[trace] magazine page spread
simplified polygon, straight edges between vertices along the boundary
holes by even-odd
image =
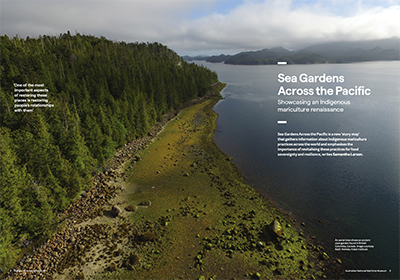
[[[7,0],[1,2],[0,103],[0,279],[364,279],[400,279],[400,274],[400,174],[400,3],[396,1],[336,1],[216,0],[38,1]]]

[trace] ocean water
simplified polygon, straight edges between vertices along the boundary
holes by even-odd
[[[242,66],[197,62],[217,72],[220,81],[228,84],[222,92],[223,99],[215,105],[214,110],[219,114],[214,140],[225,153],[232,157],[249,184],[271,199],[276,205],[306,225],[303,229],[307,235],[314,235],[332,257],[344,260],[343,269],[371,270],[367,273],[347,272],[346,278],[399,279],[399,204],[400,136],[399,127],[400,113],[400,61],[343,64]],[[298,132],[357,133],[368,141],[353,143],[363,155],[358,157],[278,157],[277,152],[277,132]],[[333,106],[344,108],[343,113],[287,113],[277,112],[278,107],[286,108],[290,105],[278,105],[278,100],[307,102],[336,101],[350,101],[351,105]],[[343,81],[307,83],[301,82],[279,82],[278,74],[298,78],[302,74],[309,76],[322,75],[343,77]],[[345,96],[340,93],[329,96],[316,96],[315,91],[319,86],[336,91],[336,85],[348,89],[362,88],[371,90],[371,95]],[[367,245],[374,246],[365,251],[335,251],[335,242],[340,239],[367,239]],[[290,88],[314,89],[314,96],[289,96],[277,95],[282,86],[286,90]],[[280,120],[288,121],[286,125],[276,123]],[[370,272],[373,270],[385,270],[388,272]],[[332,107],[319,105],[313,107]]]

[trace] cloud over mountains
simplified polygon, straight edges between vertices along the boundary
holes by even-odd
[[[267,0],[263,1],[251,0],[238,1],[218,0],[146,0],[104,1],[86,0],[76,1],[58,0],[46,1],[32,0],[28,1],[6,0],[1,3],[1,33],[13,36],[17,34],[21,37],[35,37],[41,34],[57,35],[68,31],[107,37],[112,40],[132,42],[160,42],[182,54],[217,53],[215,52],[234,53],[242,50],[257,49],[281,45],[289,49],[297,49],[313,44],[332,41],[381,39],[400,35],[400,26],[397,21],[400,16],[400,5],[398,1],[349,1],[337,0],[323,1]]]

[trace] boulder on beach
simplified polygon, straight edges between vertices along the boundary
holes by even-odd
[[[140,240],[141,241],[146,242],[151,241],[155,239],[155,235],[153,233],[149,232],[144,232],[146,233],[143,233],[139,236]]]
[[[141,259],[140,258],[137,254],[132,253],[129,257],[128,260],[129,260],[129,264],[134,265],[139,264]]]
[[[118,216],[121,211],[121,210],[118,206],[114,205],[113,205],[111,209],[111,213],[114,217]]]
[[[125,210],[129,212],[133,212],[136,211],[137,207],[134,205],[129,205],[125,207]]]
[[[272,232],[278,236],[281,236],[283,231],[283,228],[281,224],[278,220],[275,219],[275,220],[271,222],[268,226],[269,231]]]
[[[142,206],[151,206],[151,201],[144,201],[139,204]]]

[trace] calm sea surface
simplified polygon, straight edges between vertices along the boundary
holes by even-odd
[[[282,209],[292,214],[298,221],[307,223],[304,229],[307,234],[316,236],[316,240],[321,243],[332,257],[342,258],[352,269],[387,270],[387,273],[373,273],[367,274],[347,273],[348,278],[386,278],[399,279],[399,173],[400,141],[399,137],[400,79],[400,62],[371,62],[347,64],[242,66],[196,62],[216,71],[221,81],[228,84],[221,94],[225,98],[215,105],[214,109],[219,115],[217,122],[217,130],[214,137],[216,143],[225,153],[234,158],[234,162],[246,178],[249,184],[267,196]],[[366,142],[353,143],[363,152],[363,157],[277,157],[277,132],[358,132],[361,137],[368,138]],[[277,105],[278,99],[289,100],[343,100],[352,102],[347,106],[336,106],[345,108],[344,113],[278,113],[276,108],[289,106]],[[277,96],[280,86],[286,88],[314,88],[321,86],[328,88],[339,86],[346,88],[353,88],[363,86],[371,89],[372,94],[368,96]],[[297,77],[301,74],[316,75],[344,76],[344,83],[278,83],[278,73]],[[367,244],[375,246],[364,252],[339,252],[334,249],[335,239],[371,239]],[[277,120],[287,120],[287,125],[278,125]],[[318,107],[331,107],[327,105]]]

